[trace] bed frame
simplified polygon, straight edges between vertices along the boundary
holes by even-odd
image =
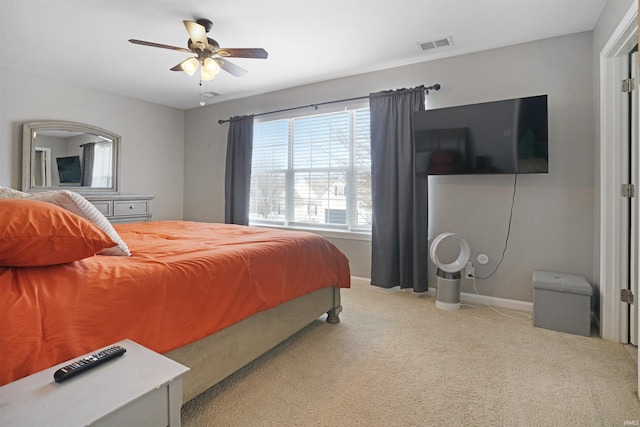
[[[305,327],[323,314],[327,312],[327,323],[334,324],[340,322],[339,315],[342,310],[339,287],[330,287],[318,290],[255,315],[214,334],[164,354],[164,355],[190,368],[183,378],[183,403],[190,400],[252,361]]]

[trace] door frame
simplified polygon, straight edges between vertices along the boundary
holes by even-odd
[[[51,158],[51,148],[45,147],[34,147],[34,158],[37,159],[38,157],[38,153],[44,153],[44,163],[39,165],[36,161],[34,168],[38,168],[44,182],[36,183],[32,182],[32,186],[36,185],[46,187],[52,186],[52,176],[51,169],[52,165]],[[36,179],[32,175],[32,180]]]
[[[639,103],[640,96],[637,84],[639,80],[638,43],[635,48],[628,56],[629,76],[634,82],[634,88],[628,95],[629,122],[628,133],[630,160],[629,164],[630,180],[635,189],[640,189],[639,181],[640,159],[638,150],[639,134],[638,129],[640,116]],[[638,286],[640,262],[639,251],[640,233],[638,227],[640,223],[639,210],[639,197],[635,196],[629,200],[629,217],[630,232],[628,237],[629,241],[629,288],[636,297],[638,295]],[[628,324],[629,330],[628,343],[637,346],[638,342],[638,321],[640,312],[637,297],[629,304],[628,313],[629,319]]]
[[[634,3],[624,17],[600,53],[600,135],[599,139],[600,163],[599,185],[600,189],[600,212],[599,305],[600,336],[604,339],[624,343],[628,338],[628,315],[619,299],[622,286],[620,269],[622,250],[621,233],[624,231],[622,227],[622,213],[623,201],[620,193],[622,180],[619,172],[622,168],[621,139],[627,131],[623,126],[622,112],[625,108],[622,99],[621,82],[629,70],[623,68],[624,61],[621,57],[628,57],[629,53],[638,42],[638,6]]]

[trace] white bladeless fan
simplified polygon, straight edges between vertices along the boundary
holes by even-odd
[[[468,243],[457,234],[446,232],[437,236],[433,241],[430,248],[430,257],[433,262],[438,268],[437,273],[436,307],[445,310],[456,310],[460,308],[460,280],[461,276],[460,271],[465,268],[470,258],[470,249]],[[458,242],[459,246],[459,254],[456,260],[448,264],[442,263],[439,259],[437,254],[438,246],[447,239],[452,239]]]

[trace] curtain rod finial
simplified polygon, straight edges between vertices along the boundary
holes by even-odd
[[[428,96],[430,90],[434,90],[437,91],[441,89],[441,85],[437,83],[433,85],[425,88],[425,91]]]

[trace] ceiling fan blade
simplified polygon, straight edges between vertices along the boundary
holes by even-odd
[[[129,42],[133,44],[136,44],[146,46],[162,48],[166,49],[175,50],[182,52],[191,53],[188,49],[184,48],[167,45],[156,43],[138,40],[134,39],[130,39]]]
[[[219,48],[215,53],[223,57],[249,58],[264,59],[268,58],[268,53],[265,49],[259,48]]]
[[[213,59],[220,65],[220,68],[237,77],[244,76],[248,71],[236,65],[231,62],[219,57]]]
[[[206,34],[206,30],[204,26],[196,22],[184,20],[183,22],[187,30],[190,39],[192,43],[202,50],[204,50],[208,47],[208,43]]]

